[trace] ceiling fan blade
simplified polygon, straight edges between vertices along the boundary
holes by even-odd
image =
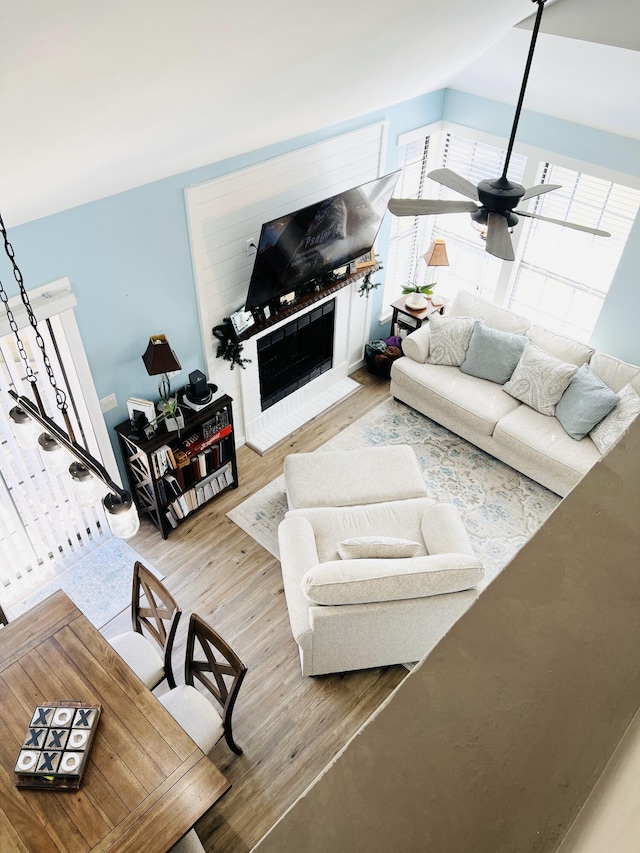
[[[428,173],[427,177],[449,188],[458,192],[475,201],[478,201],[477,188],[471,182],[449,169],[444,168],[437,169]]]
[[[525,211],[517,210],[515,212],[518,216],[523,216],[531,218],[535,218],[546,222],[559,225],[598,236],[609,237],[611,236],[610,232],[589,227],[562,220],[547,217]]]
[[[489,212],[487,222],[486,247],[487,252],[497,257],[507,261],[513,261],[515,257],[506,218],[503,215]]]
[[[520,201],[524,201],[530,198],[538,196],[544,193],[560,189],[562,185],[541,184],[532,187],[526,190]]]
[[[388,202],[388,208],[390,212],[398,216],[434,215],[436,214],[470,212],[474,212],[479,208],[474,202],[421,199],[392,199]]]

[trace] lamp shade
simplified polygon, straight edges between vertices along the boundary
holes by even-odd
[[[144,364],[149,375],[157,375],[179,370],[181,369],[181,365],[164,334],[150,337],[148,345],[145,352],[142,357]]]
[[[424,253],[423,258],[428,266],[448,266],[449,264],[446,250],[445,241],[442,239],[436,239],[431,244],[428,250]]]

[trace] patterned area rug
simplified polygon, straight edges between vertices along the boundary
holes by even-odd
[[[65,571],[61,573],[24,599],[10,607],[9,618],[15,618],[59,589],[63,589],[98,630],[119,613],[129,607],[131,599],[133,566],[136,560],[140,561],[161,579],[163,575],[154,568],[123,540],[114,537],[109,539]]]
[[[485,578],[481,588],[490,583],[538,528],[560,501],[558,496],[512,469],[404,404],[389,398],[316,451],[407,444],[413,447],[421,467],[430,498],[452,503],[459,509],[477,555],[485,566]],[[278,558],[277,528],[287,509],[283,477],[281,476],[229,512],[228,517],[272,554]]]

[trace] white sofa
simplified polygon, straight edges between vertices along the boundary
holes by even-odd
[[[466,291],[460,291],[444,317],[436,317],[403,340],[403,356],[392,363],[390,391],[393,396],[561,496],[565,496],[626,428],[640,408],[640,368],[599,352],[584,344],[549,331],[510,311],[498,307]],[[540,375],[544,377],[548,366],[551,385],[560,376],[559,384],[546,400],[546,414],[536,409],[540,400],[534,383],[529,382],[525,355],[510,354],[508,359],[486,357],[488,352],[473,346],[475,338],[492,347],[491,335],[502,343],[507,339],[522,345],[521,337],[531,344],[526,351],[530,363],[533,355],[541,362]],[[607,393],[612,393],[613,407],[587,435],[579,440],[566,432],[567,425],[578,436],[582,430],[573,423],[586,423],[590,415],[577,410],[586,404],[601,402],[604,411],[609,409]],[[505,367],[510,358],[518,363],[505,388],[503,375],[498,382],[483,377],[497,365]],[[447,319],[457,318],[458,337],[449,353],[446,343]],[[461,345],[464,350],[461,363],[455,349]],[[547,355],[569,368],[550,362]],[[560,402],[552,403],[560,389]],[[439,345],[433,350],[432,335]],[[472,375],[465,369],[473,369],[476,375]],[[548,389],[543,389],[542,402]]]
[[[437,504],[427,497],[357,506],[308,508],[289,511],[279,527],[280,558],[291,629],[299,648],[302,675],[315,675],[418,661],[430,650],[478,596],[474,588],[485,575],[480,561],[475,557],[458,513],[451,504]],[[341,559],[337,543],[353,538],[373,535],[406,539],[419,544],[415,557]]]
[[[438,504],[428,497],[418,461],[411,447],[402,445],[352,451],[321,451],[311,454],[292,454],[285,459],[285,484],[290,508],[278,529],[283,584],[293,637],[299,646],[302,675],[316,675],[416,661],[429,651],[477,597],[475,587],[485,575],[481,562],[476,557],[457,509],[451,504]]]

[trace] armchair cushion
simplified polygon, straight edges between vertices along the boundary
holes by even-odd
[[[325,605],[344,605],[417,598],[466,590],[480,582],[483,576],[482,564],[478,559],[467,554],[442,554],[393,560],[383,559],[340,560],[323,563],[309,569],[302,578],[302,587],[305,597],[316,604]]]
[[[421,547],[421,543],[403,538],[380,536],[361,536],[350,538],[338,543],[337,547],[339,555],[343,560],[350,559],[375,558],[402,558],[415,556]]]

